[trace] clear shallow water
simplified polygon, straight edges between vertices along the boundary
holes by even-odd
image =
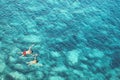
[[[120,78],[120,49],[120,30],[119,26],[120,22],[120,1],[118,0],[111,1],[107,0],[44,0],[46,1],[40,0],[31,0],[33,1],[27,0],[1,0],[0,3],[0,51],[1,49],[0,56],[0,80],[76,80],[119,80]],[[30,56],[19,58],[20,54],[16,53],[22,51],[29,49],[27,48],[34,43],[36,45],[32,48],[33,54],[37,53],[40,55],[36,58],[43,64],[42,68],[35,65],[27,66],[26,62],[33,60]]]

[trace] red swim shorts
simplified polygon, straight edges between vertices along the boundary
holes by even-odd
[[[25,52],[24,50],[23,55],[26,56],[26,51]]]

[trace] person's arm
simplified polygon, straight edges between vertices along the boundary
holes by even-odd
[[[31,49],[34,45],[33,43],[29,48],[30,51]]]
[[[34,60],[37,60],[37,56],[34,56]]]
[[[36,64],[40,67],[42,67],[44,65],[40,63]]]
[[[39,55],[37,54],[29,54],[33,56],[33,57],[37,57]]]

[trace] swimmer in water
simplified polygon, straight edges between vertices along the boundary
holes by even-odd
[[[26,62],[29,66],[32,65],[37,64],[37,66],[44,66],[41,64],[39,64],[37,58],[38,54],[35,54],[34,56],[34,60],[27,62]]]
[[[19,52],[23,55],[21,56],[25,56],[31,54],[32,54],[32,48],[34,45],[35,44],[31,45],[27,51]]]

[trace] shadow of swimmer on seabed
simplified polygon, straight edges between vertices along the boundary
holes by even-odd
[[[24,57],[24,59],[27,55],[31,55],[33,58],[34,59],[28,62],[25,63],[29,65],[28,66],[34,65],[39,66],[43,66],[43,64],[39,63],[38,62],[37,58],[38,54],[33,54],[32,51],[33,53],[32,48],[34,45],[35,44],[31,45],[27,51],[19,52],[18,53],[22,54],[20,57],[20,58]],[[28,56],[27,58],[29,58]]]

